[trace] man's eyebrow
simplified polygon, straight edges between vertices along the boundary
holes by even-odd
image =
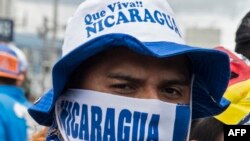
[[[139,84],[144,82],[144,80],[139,78],[134,77],[128,74],[122,73],[108,73],[106,76],[109,78],[121,80],[132,82]],[[161,80],[160,84],[161,83],[163,85],[184,85],[182,86],[189,85],[191,83],[188,79],[182,78],[178,79],[174,79],[168,80],[170,79]]]
[[[143,81],[143,79],[137,78],[132,76],[128,74],[122,73],[108,73],[106,76],[109,78],[121,80],[132,82],[138,83],[142,83]]]
[[[176,79],[168,80],[164,80],[160,82],[162,85],[171,85],[169,86],[174,85],[181,85],[185,86],[186,85],[190,85],[191,82],[187,79],[183,78],[184,79]]]

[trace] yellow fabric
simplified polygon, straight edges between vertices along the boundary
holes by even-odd
[[[231,103],[229,107],[222,113],[214,117],[226,124],[228,124],[232,125],[237,124],[243,119],[250,113],[250,80],[246,80],[246,81],[239,82],[230,86],[229,86],[224,95],[224,98],[230,101]]]

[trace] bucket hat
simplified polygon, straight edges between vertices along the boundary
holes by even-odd
[[[171,8],[166,0],[140,1],[110,0],[85,0],[78,8],[72,17],[68,20],[62,51],[62,57],[54,66],[52,72],[53,89],[42,96],[29,110],[32,117],[39,123],[43,125],[51,125],[53,120],[54,106],[56,101],[62,92],[73,71],[83,62],[90,57],[110,48],[120,46],[129,48],[133,51],[140,54],[161,58],[171,57],[178,55],[186,55],[190,58],[192,66],[192,70],[195,76],[193,87],[193,118],[198,118],[217,114],[224,110],[219,103],[228,83],[230,75],[229,64],[229,59],[227,55],[220,51],[190,46],[185,44],[182,33],[173,12]]]

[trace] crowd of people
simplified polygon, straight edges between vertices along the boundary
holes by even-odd
[[[127,2],[116,0],[105,1],[101,0],[85,0],[78,8],[73,16],[69,19],[66,30],[61,59],[53,66],[52,75],[52,88],[46,92],[33,104],[28,101],[22,88],[24,82],[28,64],[25,54],[11,43],[0,42],[0,141],[24,141],[28,140],[37,141],[51,140],[56,141],[101,140],[105,141],[126,140],[141,141],[146,140],[159,141],[185,140],[196,141],[224,141],[223,125],[250,125],[250,77],[249,73],[250,45],[250,13],[246,14],[236,32],[236,43],[235,52],[229,50],[225,47],[219,46],[210,49],[195,47],[186,44],[172,9],[166,0],[143,1]]]

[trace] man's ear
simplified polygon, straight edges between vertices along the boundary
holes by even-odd
[[[16,81],[16,85],[19,86],[21,86],[23,83],[25,79],[25,77],[24,73],[21,73],[18,80]]]

